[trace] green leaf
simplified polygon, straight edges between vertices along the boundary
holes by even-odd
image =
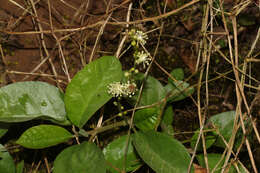
[[[210,153],[207,154],[208,161],[208,165],[211,172],[216,166],[214,173],[221,173],[221,170],[224,164],[225,158],[221,160],[222,154]],[[199,162],[199,163],[202,167],[206,168],[204,157],[204,155],[202,154],[198,155],[196,157]],[[241,173],[245,173],[249,172],[244,166],[239,163],[233,162],[236,163],[238,165],[238,169],[239,169]],[[228,169],[228,173],[237,173],[236,169],[232,164],[231,166],[230,163],[227,166]],[[221,161],[220,162],[220,163],[217,162]]]
[[[207,155],[208,159],[208,163],[210,171],[212,171],[212,168],[213,170],[215,166],[218,164],[215,170],[216,170],[215,173],[220,173],[221,171],[221,167],[223,166],[224,162],[223,158],[222,160],[219,164],[217,163],[219,162],[221,158],[221,154],[209,153]],[[206,167],[205,163],[204,156],[205,155],[201,154],[196,156],[201,166],[205,168]]]
[[[0,122],[0,138],[1,138],[7,133],[10,126],[9,124]]]
[[[54,166],[53,173],[101,173],[105,173],[106,171],[106,167],[105,160],[104,156],[102,152],[94,143],[84,142],[79,145],[74,145],[63,150],[56,158],[54,162]]]
[[[194,88],[192,87],[188,87],[191,86],[187,83],[182,81],[179,81],[175,82],[173,83],[175,84],[169,83],[164,87],[167,92],[170,96],[167,101],[171,103],[172,102],[174,102],[182,100],[186,98],[187,97],[188,97],[193,94],[194,90]]]
[[[239,169],[240,173],[249,173],[249,169],[248,171],[247,168],[240,162],[237,164]],[[235,164],[236,164],[236,163],[235,162]]]
[[[208,120],[208,123],[211,124],[217,128],[218,128],[219,133],[223,136],[226,141],[228,142],[232,135],[232,131],[234,123],[236,111],[229,111],[228,112],[224,112],[213,116]],[[243,133],[241,127],[237,132],[235,141],[234,146],[235,149],[241,144],[242,140]],[[214,145],[219,147],[226,148],[226,146],[224,142],[221,137],[218,137]],[[250,131],[250,127],[248,127],[250,123],[249,123],[245,121],[246,122],[244,122],[248,131],[248,134]],[[248,135],[249,140],[250,139],[250,135]]]
[[[17,164],[16,169],[16,173],[23,173],[24,165],[24,160],[23,160]]]
[[[111,83],[120,81],[122,77],[121,65],[118,59],[112,56],[105,56],[96,60],[85,66],[83,70],[79,71],[74,77],[67,87],[65,95],[65,101],[66,109],[69,119],[77,126],[81,128],[91,117],[96,111],[108,101],[113,97],[108,94],[108,85]]]
[[[139,128],[140,130],[144,132],[147,131],[152,130],[155,128],[157,121],[158,117],[160,114],[160,109],[157,107],[153,107],[151,108],[147,108],[136,111],[134,118],[134,122],[135,126]],[[168,106],[164,112],[162,118],[161,122],[161,126],[163,131],[170,135],[173,135],[173,129],[172,125],[173,119],[173,111],[171,106]]]
[[[135,126],[137,126],[140,130],[144,131],[148,131],[154,129],[157,121],[157,118],[160,113],[160,111],[158,107],[154,107],[150,108],[147,108],[139,110],[135,112],[134,121]]]
[[[172,70],[170,74],[171,74],[171,76],[177,80],[177,81],[185,79],[184,78],[184,72],[182,68],[177,68],[173,70]],[[169,76],[168,81],[168,82],[174,84],[174,82]]]
[[[0,129],[0,138],[2,138],[8,131],[8,129]]]
[[[162,100],[166,95],[165,89],[164,88],[160,82],[156,79],[150,76],[148,76],[145,82],[144,87],[142,93],[141,100],[140,98],[139,106],[141,106],[150,105],[158,102]],[[139,92],[137,92],[131,99],[133,104],[135,104],[136,103]],[[136,80],[141,79],[143,78],[144,74],[140,73],[135,77]],[[139,83],[141,82],[143,81],[139,81]]]
[[[170,106],[167,106],[163,114],[162,120],[160,125],[162,129],[162,131],[171,136],[174,134],[174,131],[172,123],[173,123],[174,112],[173,111],[172,106],[168,105]]]
[[[182,173],[187,172],[191,158],[185,147],[178,141],[165,134],[153,131],[142,133],[144,132],[137,132],[134,136],[134,138],[133,143],[138,153],[145,163],[146,162],[155,172],[160,173]]]
[[[211,117],[208,121],[209,123],[213,123],[213,128],[214,126],[219,129],[220,134],[224,137],[224,139],[228,141],[230,138],[232,134],[233,125],[234,125],[235,116],[236,112],[234,111],[228,111],[230,112],[225,112],[218,114],[215,115]],[[221,144],[225,146],[224,143],[222,142],[223,144]],[[219,140],[221,141],[223,140]]]
[[[122,171],[124,167],[125,152],[125,148],[127,140],[127,135],[123,135],[125,136],[122,136],[108,144],[103,150],[103,152],[105,156],[106,161],[107,161],[110,163],[107,165],[111,165],[108,169],[110,173],[115,173],[119,172],[113,168],[117,168],[121,170]],[[126,170],[128,172],[132,171],[136,169],[141,166],[141,163],[139,161],[132,145],[132,140],[130,136],[130,139],[127,153]]]
[[[15,173],[15,165],[13,159],[5,148],[1,143],[0,146],[0,173]]]
[[[16,142],[16,143],[21,145],[24,147],[34,149],[39,149],[48,147],[52,146],[65,142],[73,137],[73,135],[65,129],[61,127],[53,125],[38,125],[40,126],[35,126],[28,129],[24,132]]]
[[[210,148],[215,142],[217,137],[218,136],[216,136],[211,132],[207,132],[205,133],[204,131],[205,139],[206,149]],[[197,130],[194,134],[191,139],[191,143],[190,144],[193,149],[195,149],[195,147],[199,134],[199,130]],[[198,145],[197,150],[198,151],[203,151],[202,139],[201,137]]]
[[[5,86],[0,89],[0,121],[5,122],[21,122],[30,120],[41,117],[60,122],[66,121],[66,115],[64,103],[62,94],[59,89],[54,86],[48,84],[43,82],[18,82]]]

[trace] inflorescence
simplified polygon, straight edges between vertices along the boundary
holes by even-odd
[[[114,97],[120,97],[125,96],[132,97],[135,93],[137,89],[136,90],[136,85],[135,83],[131,83],[128,81],[127,83],[115,82],[108,85],[108,93],[112,95]]]
[[[134,65],[129,71],[124,74],[127,79],[128,77],[128,82],[125,83],[119,82],[110,83],[108,86],[108,93],[114,97],[119,97],[119,98],[123,96],[126,97],[132,97],[135,93],[137,91],[135,81],[134,83],[132,79],[132,75],[139,72],[135,67],[136,65],[143,64],[143,68],[145,68],[149,65],[152,60],[150,54],[143,51],[144,45],[145,45],[148,38],[147,34],[142,31],[134,29],[131,29],[128,33],[128,35],[131,40],[131,44],[133,47],[135,51],[133,57],[134,55],[135,62],[134,60]]]
[[[149,57],[150,55],[146,53],[143,52],[145,51],[140,51],[142,52],[137,52],[135,56],[136,58],[135,63],[139,65],[139,64],[143,63],[143,64],[144,69],[147,64],[147,67],[150,63],[150,61],[153,60]]]
[[[131,42],[133,46],[134,46],[139,43],[143,45],[147,44],[146,43],[146,41],[148,38],[147,34],[139,30],[133,29],[131,29],[128,33],[128,34],[132,40],[132,42]]]

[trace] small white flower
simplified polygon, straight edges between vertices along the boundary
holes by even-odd
[[[125,92],[124,94],[130,97],[132,97],[135,93],[137,89],[136,88],[136,84],[134,83],[130,83],[128,80],[128,82],[124,84]]]
[[[144,45],[146,44],[146,41],[148,38],[147,34],[139,30],[135,31],[137,30],[133,29],[129,32],[129,34],[133,41],[137,41],[135,42],[140,43]]]
[[[112,95],[113,97],[117,97],[128,96],[130,97],[135,94],[136,88],[136,84],[134,83],[130,83],[129,81],[126,83],[115,82],[108,85],[108,93]]]
[[[135,37],[134,37],[136,41],[144,45],[146,42],[146,41],[148,38],[147,34],[143,33],[145,32],[140,31],[136,31]]]
[[[142,51],[143,52],[138,52],[136,55],[137,59],[135,61],[136,65],[137,64],[143,63],[143,67],[145,68],[145,66],[150,64],[151,58],[150,59],[149,54],[145,53]]]
[[[108,85],[108,93],[112,95],[114,96],[112,97],[121,97],[123,93],[123,88],[121,83],[119,82],[114,82],[116,83],[112,83]]]

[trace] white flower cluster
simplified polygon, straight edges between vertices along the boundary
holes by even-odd
[[[144,63],[143,64],[144,69],[146,65],[148,66],[149,65],[151,60],[152,60],[149,56],[149,54],[145,53],[143,52],[145,51],[140,51],[142,52],[138,52],[136,55],[136,59],[137,58],[135,61],[136,64]]]
[[[136,90],[136,85],[135,83],[131,83],[128,81],[127,83],[115,82],[108,85],[108,93],[112,95],[114,97],[119,97],[126,96],[130,97],[134,95],[137,89]]]
[[[144,45],[146,44],[146,41],[148,38],[147,34],[139,30],[131,29],[128,34],[129,34],[129,35],[133,41],[137,41],[136,42],[141,44]]]

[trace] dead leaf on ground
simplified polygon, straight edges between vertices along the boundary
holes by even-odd
[[[195,172],[193,173],[207,173],[207,172],[206,168],[204,168],[196,164],[193,164],[194,168],[195,168]]]

